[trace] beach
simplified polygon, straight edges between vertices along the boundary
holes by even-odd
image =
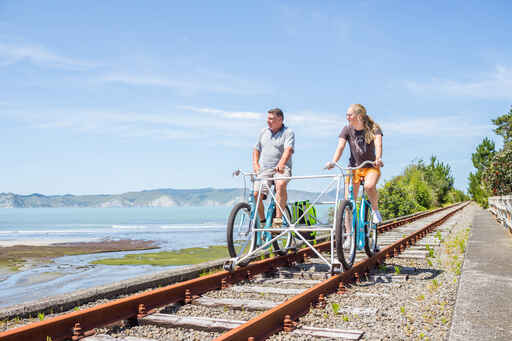
[[[29,268],[47,263],[58,257],[73,255],[101,253],[108,252],[132,251],[149,250],[159,248],[155,241],[139,240],[106,240],[86,242],[64,242],[60,239],[54,244],[55,240],[46,240],[42,241],[32,240],[26,241],[4,241],[0,243],[0,268],[5,275],[16,271],[28,270]]]

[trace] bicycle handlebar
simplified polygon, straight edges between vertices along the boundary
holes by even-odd
[[[356,167],[344,167],[340,166],[337,162],[333,163],[332,162],[329,164],[337,167],[341,170],[343,171],[347,171],[359,169],[368,164],[371,165],[375,165],[376,162],[367,160],[368,161],[365,161],[358,166]],[[324,169],[329,169],[329,167],[324,167]],[[382,166],[383,168],[383,165]]]
[[[248,176],[257,175],[256,173],[252,172],[245,172],[240,169],[236,169],[232,174],[232,176],[240,176],[238,175]]]

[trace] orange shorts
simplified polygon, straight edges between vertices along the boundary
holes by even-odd
[[[378,176],[380,176],[380,169],[378,168],[360,168],[362,169],[357,169],[352,171],[352,183],[354,184],[358,184],[361,182],[361,178],[365,178],[369,173],[373,172],[377,173]],[[348,184],[349,182],[350,177],[348,176],[346,177],[345,178],[345,183]]]

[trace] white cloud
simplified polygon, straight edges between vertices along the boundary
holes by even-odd
[[[233,112],[209,108],[185,107],[178,107],[175,111],[161,113],[124,112],[89,110],[71,110],[67,111],[59,110],[51,111],[9,110],[0,111],[0,115],[12,120],[22,121],[28,126],[39,129],[71,129],[89,134],[111,135],[122,137],[141,137],[171,139],[203,139],[207,137],[227,137],[232,136],[240,138],[248,137],[247,131],[255,133],[265,124],[264,120],[256,120],[261,114],[253,112]]]
[[[55,53],[42,46],[36,45],[17,45],[0,43],[0,66],[7,66],[24,60],[29,61],[34,64],[66,69],[75,69],[79,70],[84,69],[88,69],[95,66],[93,63],[62,56]]]
[[[413,93],[421,95],[463,96],[468,97],[488,99],[512,99],[512,68],[504,66],[498,65],[495,70],[484,75],[479,79],[464,82],[460,81],[441,79],[434,79],[430,82],[424,83],[413,81],[406,81],[405,86]]]
[[[265,116],[263,113],[251,112],[234,112],[216,109],[210,108],[201,108],[190,106],[179,106],[179,108],[199,113],[206,113],[225,118],[256,120],[256,119],[263,120]]]
[[[225,93],[230,94],[245,95],[264,94],[270,91],[268,88],[242,80],[222,74],[194,70],[196,71],[190,71],[185,75],[178,72],[171,76],[161,75],[156,75],[149,73],[133,73],[113,72],[100,77],[100,81],[104,82],[117,83],[136,86],[153,86],[176,89],[183,95],[191,95],[202,92]]]

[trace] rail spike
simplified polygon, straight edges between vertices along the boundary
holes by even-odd
[[[289,315],[285,315],[283,323],[283,329],[285,332],[289,332],[293,331],[296,327],[297,323],[291,320],[291,316]]]
[[[225,278],[222,278],[221,283],[221,288],[222,290],[227,289],[229,285],[228,286],[228,281],[227,277],[223,277]]]
[[[326,306],[326,301],[324,295],[325,294],[319,294],[318,299],[316,304],[316,308],[325,308]]]
[[[192,297],[190,289],[186,289],[185,292],[185,296],[184,303],[187,304],[193,303],[192,302]]]
[[[345,293],[346,291],[346,289],[344,285],[343,281],[340,281],[338,287],[337,293],[340,294],[340,295]]]
[[[76,322],[72,330],[73,334],[72,339],[72,341],[77,341],[85,337],[83,333],[83,331],[79,322]]]
[[[137,319],[141,319],[147,315],[147,313],[146,308],[144,304],[139,304],[138,310]]]

